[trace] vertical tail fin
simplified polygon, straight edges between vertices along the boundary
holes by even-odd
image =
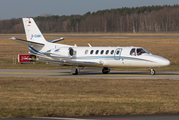
[[[36,24],[32,18],[22,18],[25,30],[27,41],[30,41],[40,43],[46,43],[47,42],[40,31]]]

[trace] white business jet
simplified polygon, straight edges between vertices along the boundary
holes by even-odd
[[[155,55],[151,54],[150,52],[145,49],[141,47],[93,47],[89,44],[88,43],[89,47],[77,47],[75,44],[74,46],[62,44],[57,44],[56,42],[63,40],[63,38],[50,41],[46,41],[36,24],[32,18],[22,18],[25,30],[26,36],[27,41],[13,37],[9,39],[11,39],[15,41],[29,46],[29,54],[32,54],[44,59],[41,59],[37,58],[36,60],[42,61],[59,65],[63,65],[72,66],[71,73],[76,76],[79,72],[79,68],[81,67],[90,66],[94,66],[103,67],[102,72],[104,74],[106,74],[110,72],[109,66],[110,67],[148,67],[150,68],[150,72],[153,76],[155,74],[154,67],[161,67],[170,65],[170,61],[162,57]]]

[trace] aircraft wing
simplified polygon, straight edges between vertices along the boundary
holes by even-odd
[[[14,41],[22,44],[27,45],[29,46],[30,44],[37,45],[41,47],[45,46],[43,45],[45,44],[34,42],[29,41],[21,39],[20,39],[14,37],[10,38],[10,39]]]
[[[32,60],[37,60],[51,63],[55,63],[63,65],[71,65],[86,66],[94,66],[99,65],[99,66],[104,64],[101,62],[95,62],[85,61],[81,61],[67,60],[61,60],[47,59],[40,59],[36,58],[38,59],[29,59]]]

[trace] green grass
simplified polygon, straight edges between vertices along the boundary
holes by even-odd
[[[100,79],[66,78],[35,78],[13,77],[0,77],[0,118],[19,117],[29,117],[52,116],[63,116],[102,115],[116,115],[139,114],[148,114],[171,113],[179,113],[179,81],[171,80],[166,80],[162,79],[158,80],[147,79],[143,80],[123,79]]]

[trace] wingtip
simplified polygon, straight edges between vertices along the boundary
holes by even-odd
[[[62,40],[64,40],[64,37],[59,38]]]
[[[8,39],[12,40],[16,40],[16,38],[14,37],[12,37]]]

